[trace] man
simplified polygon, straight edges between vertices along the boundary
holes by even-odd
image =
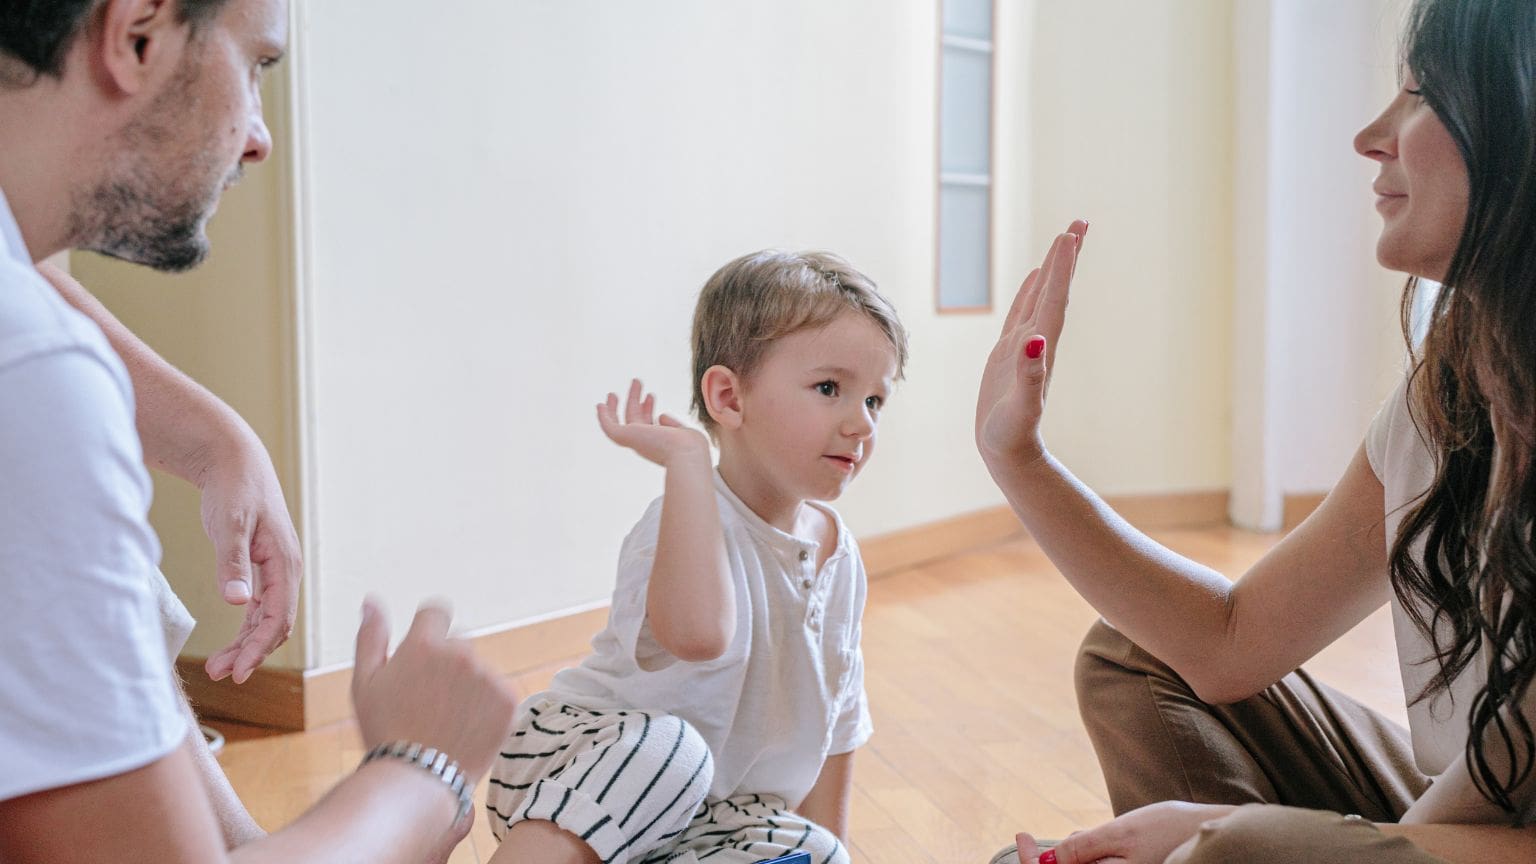
[[[8,0],[0,10],[0,743],[6,766],[0,777],[0,861],[221,861],[227,853],[196,772],[186,716],[174,690],[170,662],[178,641],[159,626],[158,542],[146,522],[149,494],[128,374],[100,330],[62,301],[33,263],[65,248],[87,248],[170,271],[194,267],[209,251],[205,227],[224,188],[271,150],[258,93],[262,71],[280,58],[287,37],[285,0]],[[511,721],[512,696],[462,645],[446,638],[447,613],[424,608],[394,658],[386,658],[387,634],[378,611],[365,607],[353,692],[365,743],[413,742],[454,757],[471,781],[485,771]],[[241,845],[227,856],[234,860],[417,860],[443,852],[467,827],[440,777],[406,760],[407,748],[383,751],[286,831]]]

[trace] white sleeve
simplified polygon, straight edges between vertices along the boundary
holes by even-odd
[[[151,491],[133,423],[131,391],[122,370],[88,351],[76,348],[42,353],[0,368],[0,661],[0,800],[125,772],[156,761],[184,742],[187,732],[150,581],[159,556],[158,543],[146,520]]]
[[[1378,411],[1370,426],[1365,439],[1365,445],[1368,462],[1379,480],[1384,478],[1388,469],[1385,462],[1390,441],[1398,425],[1408,418],[1407,390],[1409,379],[1406,375]]]
[[[649,581],[654,562],[659,533],[662,499],[657,498],[625,539],[620,553],[616,585],[610,615],[611,629],[625,652],[642,671],[655,672],[673,665],[678,659],[657,642],[650,627],[647,614]]]
[[[855,649],[849,683],[845,691],[843,707],[833,726],[829,755],[836,755],[853,751],[866,744],[873,734],[873,725],[864,684],[864,665],[862,647]]]

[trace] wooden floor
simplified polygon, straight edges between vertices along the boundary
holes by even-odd
[[[1096,616],[1065,583],[1031,542],[1020,541],[960,555],[873,581],[864,626],[866,683],[876,728],[875,737],[857,754],[851,832],[855,860],[869,864],[982,864],[1019,829],[1056,837],[1110,816],[1103,783],[1075,707],[1070,671],[1078,641]],[[272,735],[224,727],[231,740],[220,760],[257,821],[272,830],[288,822],[356,765],[363,752],[355,727],[347,723],[301,733]],[[1388,619],[1380,612],[1308,665],[1316,674],[1402,722],[1404,715]],[[1278,537],[1216,529],[1154,532],[1154,537],[1179,552],[1235,576],[1264,553]],[[487,861],[495,844],[481,815],[450,861],[457,864]],[[558,666],[518,676],[516,685],[523,694],[542,688]]]

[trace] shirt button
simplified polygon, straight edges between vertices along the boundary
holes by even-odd
[[[813,581],[809,578],[802,579],[802,587],[806,589],[810,589],[813,585]]]
[[[803,549],[798,552],[798,557],[801,562],[806,562],[809,558],[809,552]]]

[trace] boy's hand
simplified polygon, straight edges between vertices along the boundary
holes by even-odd
[[[699,431],[685,426],[669,415],[654,416],[654,394],[643,395],[642,384],[638,379],[633,379],[627,396],[623,421],[618,418],[618,396],[610,392],[605,402],[597,405],[597,417],[604,432],[613,442],[630,449],[652,462],[667,467],[680,457],[685,458],[702,455],[707,459],[709,452],[709,440]]]

